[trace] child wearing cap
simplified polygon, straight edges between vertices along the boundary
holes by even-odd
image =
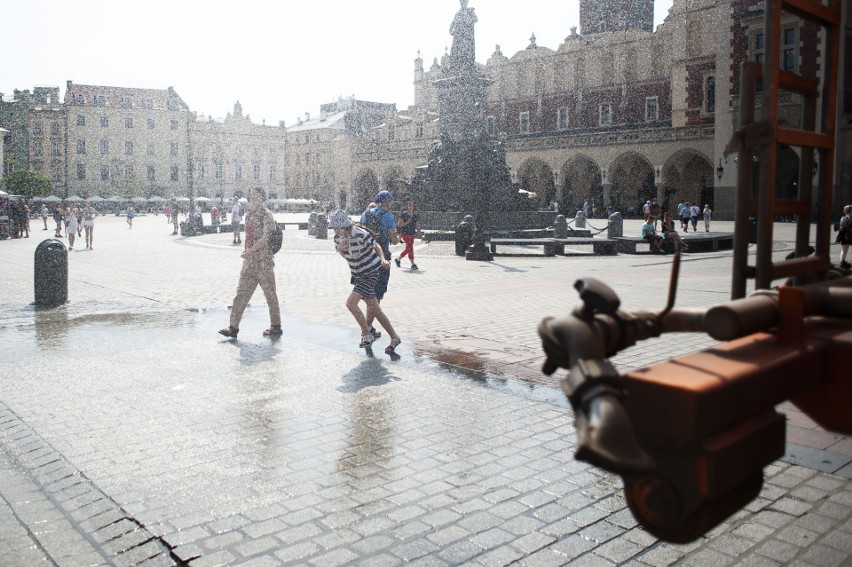
[[[354,287],[346,301],[346,306],[360,327],[361,333],[360,348],[370,347],[374,339],[367,322],[368,317],[377,319],[384,329],[391,337],[390,343],[384,351],[388,354],[394,354],[401,341],[389,320],[383,311],[376,296],[375,287],[379,277],[379,269],[389,269],[389,262],[385,259],[381,247],[368,231],[353,225],[345,210],[337,210],[330,218],[328,227],[334,229],[334,241],[336,250],[349,264]],[[367,313],[362,312],[359,306],[361,299],[366,303]]]

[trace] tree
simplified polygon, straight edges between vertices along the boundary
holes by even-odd
[[[122,176],[114,177],[111,182],[111,186],[116,194],[129,198],[145,196],[145,186],[143,181],[133,173],[127,173]]]
[[[25,199],[29,200],[36,197],[46,197],[52,195],[55,189],[53,183],[45,176],[37,172],[22,170],[18,170],[10,173],[4,177],[4,182],[8,193],[15,195],[22,195]]]

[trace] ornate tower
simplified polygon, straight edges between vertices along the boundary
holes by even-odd
[[[603,32],[636,29],[652,32],[653,28],[654,0],[580,0],[580,20],[581,34],[586,35]]]

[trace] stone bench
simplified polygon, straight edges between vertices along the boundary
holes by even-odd
[[[296,230],[308,230],[308,223],[306,222],[303,223],[299,222],[288,222],[284,223],[280,222],[277,223],[282,230],[285,230],[287,225],[296,226]]]
[[[550,238],[491,238],[489,241],[490,249],[492,254],[497,254],[497,246],[543,246],[543,251],[545,256],[555,256],[557,248],[556,240]]]
[[[584,238],[574,237],[567,238],[555,238],[554,241],[556,244],[556,253],[560,255],[565,255],[565,246],[576,245],[592,245],[594,255],[616,255],[618,251],[617,243],[608,239],[589,237]]]
[[[687,252],[699,252],[725,250],[730,250],[733,246],[733,233],[726,233],[706,234],[695,233],[692,235],[684,234],[680,236],[688,248]],[[612,237],[617,243],[618,252],[632,254],[651,253],[652,244],[638,236]],[[674,252],[674,244],[670,239],[664,239],[663,250],[667,252]],[[639,245],[645,245],[640,250]]]

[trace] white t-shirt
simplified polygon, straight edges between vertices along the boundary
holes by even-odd
[[[235,223],[239,223],[241,220],[241,209],[239,204],[235,203],[232,208],[232,222]]]

